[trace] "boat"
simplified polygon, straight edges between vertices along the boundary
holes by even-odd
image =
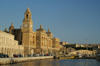
[[[96,60],[100,60],[100,52],[97,52],[96,59]]]
[[[66,57],[62,56],[64,57],[59,57],[59,59],[74,59],[76,57],[74,56],[64,56]]]

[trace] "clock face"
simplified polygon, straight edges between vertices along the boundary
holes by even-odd
[[[30,27],[32,28],[33,25],[31,23]]]
[[[28,25],[29,24],[24,24],[24,27],[27,27]]]

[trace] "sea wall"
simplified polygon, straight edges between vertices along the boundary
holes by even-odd
[[[11,64],[21,62],[30,61],[35,60],[48,59],[52,59],[54,57],[52,56],[43,56],[39,57],[27,57],[15,58],[0,58],[0,65],[5,64]]]

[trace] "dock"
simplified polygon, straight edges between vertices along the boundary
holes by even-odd
[[[23,62],[35,60],[48,59],[53,59],[53,56],[42,56],[40,57],[22,57],[18,58],[20,57],[16,58],[0,58],[0,65],[7,64],[12,64],[20,62]]]

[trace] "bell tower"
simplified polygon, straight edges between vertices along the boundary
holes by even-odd
[[[31,50],[33,50],[33,48],[35,45],[35,33],[33,31],[33,24],[32,17],[31,19],[32,14],[29,8],[29,5],[28,7],[25,13],[24,12],[25,15],[23,21],[23,27],[22,34],[23,32],[22,41],[24,43],[22,43],[24,47],[24,53],[25,55],[30,54],[32,54]],[[34,37],[34,38],[33,39],[33,37]]]
[[[32,14],[29,8],[29,5],[25,13],[23,14],[25,14],[23,22],[23,32],[29,32],[33,31],[33,24],[32,17],[31,19]]]

